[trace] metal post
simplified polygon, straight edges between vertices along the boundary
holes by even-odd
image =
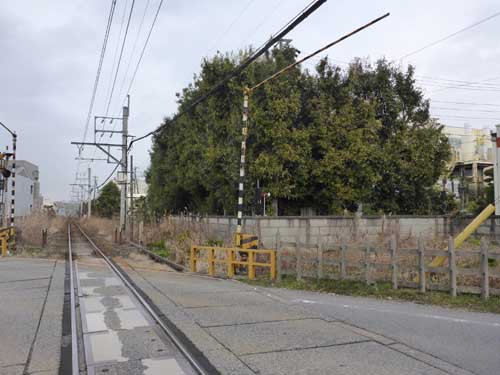
[[[300,235],[301,234],[297,233],[295,238],[296,250],[296,277],[297,281],[302,281],[302,258],[300,242]]]
[[[365,281],[367,285],[370,285],[371,283],[370,272],[370,245],[367,243],[365,246]]]
[[[88,171],[88,196],[87,213],[87,217],[90,218],[91,216],[91,206],[92,196],[91,177],[91,169],[89,166]]]
[[[499,150],[500,144],[500,124],[496,124],[496,137],[497,138],[493,139],[494,145],[494,153],[495,157],[494,168],[494,202],[498,202],[500,199],[500,154]],[[495,204],[495,215],[500,215],[500,204]]]
[[[318,254],[317,273],[317,279],[319,280],[323,278],[323,267],[324,269],[323,260],[323,255],[324,249],[325,243],[324,245],[323,237],[319,234],[318,241],[318,245],[317,243],[318,249]]]
[[[237,223],[236,233],[241,233],[242,229],[243,204],[244,194],[245,163],[246,153],[246,144],[248,133],[248,112],[249,90],[245,87],[244,92],[243,108],[242,121],[242,131],[241,152],[240,163],[239,184],[238,188]]]
[[[392,279],[392,288],[394,289],[398,289],[398,269],[397,248],[397,242],[396,237],[394,234],[391,238],[390,244],[391,250],[391,257]]]
[[[126,189],[127,181],[127,159],[128,128],[129,106],[129,96],[127,96],[127,106],[123,107],[122,135],[122,150],[121,165],[122,179],[120,207],[120,231],[126,231],[126,209],[127,187]]]
[[[452,237],[450,236],[448,241],[449,263],[450,286],[450,293],[452,297],[456,297],[457,295],[457,286],[456,263],[456,256],[454,246],[454,241]]]
[[[281,283],[282,278],[282,274],[281,253],[281,238],[279,230],[279,228],[276,235],[276,248],[277,276],[277,281]]]
[[[481,279],[481,298],[486,301],[489,297],[490,292],[489,289],[489,277],[488,250],[488,246],[484,237],[481,241]]]
[[[418,238],[418,245],[419,267],[419,286],[420,292],[424,293],[426,289],[425,265],[425,256],[423,243],[423,239],[421,235],[419,235]]]

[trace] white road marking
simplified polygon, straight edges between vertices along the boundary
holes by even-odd
[[[355,309],[362,310],[373,311],[381,313],[397,314],[420,318],[429,319],[448,321],[456,323],[473,324],[500,328],[500,323],[482,321],[450,317],[442,315],[431,314],[421,313],[416,313],[380,308],[357,306],[343,304],[342,307],[348,309]],[[327,303],[320,301],[309,300],[303,299],[293,299],[292,302],[299,303],[309,304],[332,305],[336,305],[333,303]]]

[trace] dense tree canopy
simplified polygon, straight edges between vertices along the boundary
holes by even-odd
[[[449,146],[440,126],[430,119],[428,102],[415,84],[413,67],[403,71],[385,60],[380,60],[373,66],[359,59],[355,60],[344,70],[324,59],[317,64],[313,72],[297,67],[254,91],[250,99],[250,120],[247,156],[246,199],[247,214],[254,208],[257,182],[264,191],[279,199],[279,214],[298,214],[302,207],[312,207],[320,214],[336,214],[346,210],[355,211],[361,203],[365,212],[406,213],[431,213],[437,192],[434,187],[449,157]],[[151,165],[147,175],[149,185],[148,204],[158,214],[183,211],[217,214],[235,214],[241,137],[241,113],[244,87],[253,85],[295,60],[297,52],[293,47],[287,46],[275,49],[250,66],[244,73],[194,110],[166,126],[154,137],[151,153]],[[178,97],[179,110],[204,93],[235,67],[245,54],[235,56],[219,54],[203,62],[201,72]]]
[[[96,211],[99,216],[111,218],[115,214],[119,213],[120,209],[120,191],[117,185],[113,181],[109,181],[101,190],[99,196],[96,200]]]

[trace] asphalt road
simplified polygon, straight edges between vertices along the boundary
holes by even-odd
[[[400,302],[353,297],[269,288],[260,288],[264,292],[269,293],[290,303],[297,303],[327,318],[340,320],[382,335],[462,368],[481,375],[500,375],[500,315],[468,312],[404,302]]]

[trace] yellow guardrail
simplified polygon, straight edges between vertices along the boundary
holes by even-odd
[[[11,238],[15,236],[15,230],[16,229],[8,227],[10,228],[0,228],[0,242],[1,254],[3,257],[7,256],[8,252],[8,243]]]
[[[259,249],[245,249],[243,252],[241,248],[231,247],[200,246],[194,245],[191,247],[190,264],[190,268],[191,272],[197,272],[197,263],[200,261],[206,261],[208,264],[208,273],[211,277],[215,275],[215,264],[226,264],[226,277],[234,277],[236,266],[246,266],[249,280],[255,279],[255,268],[258,267],[270,268],[270,278],[274,280],[276,277],[276,255],[275,250]],[[269,263],[256,262],[256,256],[260,254],[269,254]],[[236,253],[243,253],[247,254],[246,260],[236,260]],[[201,251],[207,252],[206,260],[198,256]],[[225,254],[225,259],[217,258],[217,254]]]

